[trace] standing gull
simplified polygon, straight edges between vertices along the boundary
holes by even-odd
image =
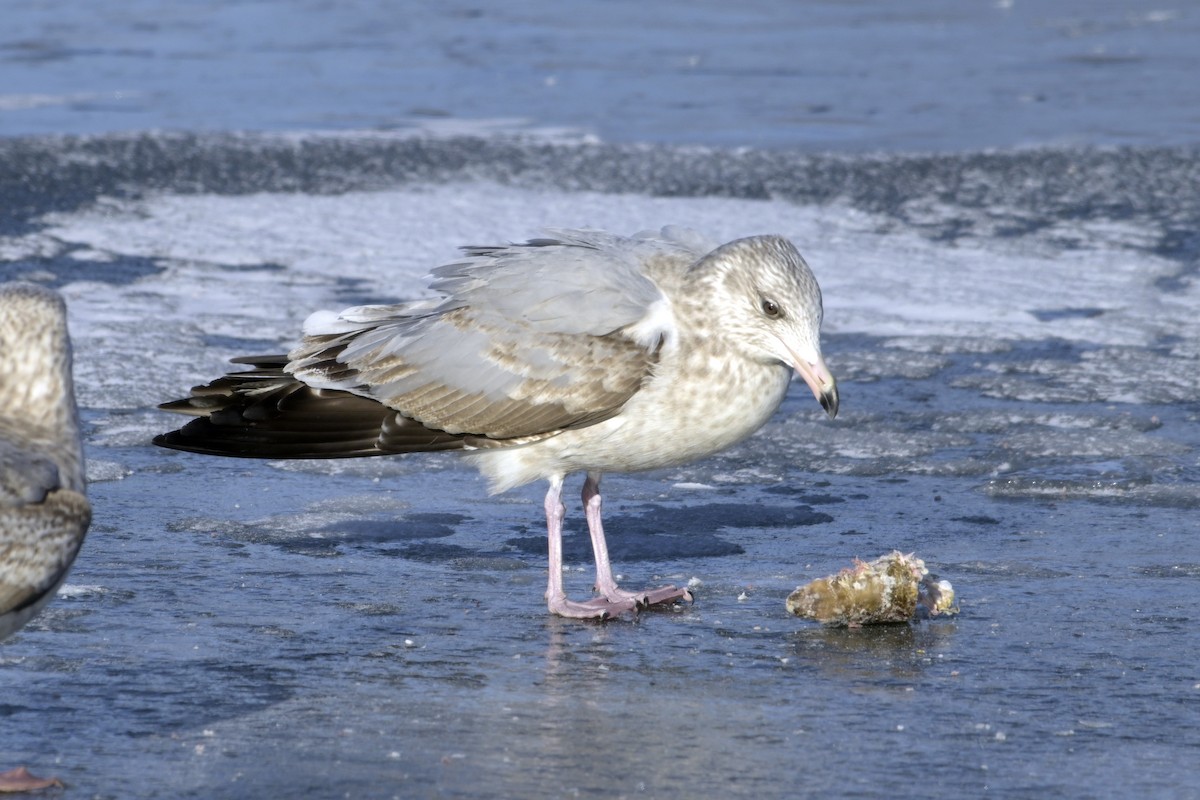
[[[616,586],[601,521],[600,474],[674,466],[713,454],[744,439],[764,424],[784,399],[793,369],[803,379],[832,418],[838,410],[838,391],[820,353],[821,295],[815,278],[793,244],[780,236],[754,236],[714,247],[694,232],[670,227],[628,238],[592,230],[560,230],[519,245],[464,247],[465,259],[434,270],[431,287],[443,297],[414,303],[314,313],[305,323],[303,342],[288,355],[234,359],[254,368],[225,376],[162,408],[199,417],[182,428],[154,439],[160,446],[216,455],[265,458],[330,458],[441,450],[467,450],[496,493],[542,478],[550,483],[545,499],[549,546],[548,609],[561,617],[602,618],[641,606],[692,599],[686,589],[671,586],[635,592]],[[573,472],[586,472],[582,498],[596,562],[596,599],[568,600],[562,584],[562,480]]]
[[[19,630],[52,599],[71,567],[90,523],[91,509],[85,494],[82,447],[71,372],[71,353],[64,303],[56,293],[29,283],[0,284],[0,640]],[[0,791],[25,791],[61,784],[55,779],[40,779],[21,767],[0,773]]]

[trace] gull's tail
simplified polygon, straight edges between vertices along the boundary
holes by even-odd
[[[374,400],[344,391],[312,388],[285,372],[286,355],[237,358],[232,363],[250,364],[253,369],[229,374],[208,384],[194,387],[189,397],[162,404],[161,409],[197,417],[177,430],[155,437],[154,444],[168,448],[213,455],[252,458],[342,458],[465,448],[467,436],[429,428]]]

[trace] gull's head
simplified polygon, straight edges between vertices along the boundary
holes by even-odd
[[[713,269],[718,307],[722,309],[721,326],[723,334],[732,337],[744,354],[756,360],[786,364],[806,383],[831,418],[837,415],[839,401],[836,381],[825,364],[820,347],[820,328],[823,316],[821,291],[812,272],[793,244],[783,237],[771,235],[739,239],[719,247],[702,260],[705,270]]]

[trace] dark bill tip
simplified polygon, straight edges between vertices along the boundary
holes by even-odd
[[[836,384],[820,394],[818,399],[822,407],[831,419],[836,418],[839,407],[839,396]]]

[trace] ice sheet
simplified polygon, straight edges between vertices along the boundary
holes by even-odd
[[[1066,226],[1015,246],[985,235],[947,245],[910,232],[889,230],[885,219],[838,205],[798,207],[789,202],[533,191],[483,182],[322,196],[267,194],[245,196],[161,195],[140,201],[108,201],[84,212],[46,215],[44,231],[3,242],[10,259],[61,254],[80,259],[146,258],[170,274],[141,281],[143,290],[169,283],[184,312],[244,311],[264,294],[246,284],[272,285],[271,302],[261,304],[265,324],[282,323],[303,303],[336,307],[337,298],[328,285],[331,274],[355,285],[354,294],[385,302],[422,296],[427,270],[453,259],[458,245],[521,240],[548,227],[594,227],[630,233],[679,221],[721,240],[774,231],[794,239],[814,268],[825,291],[828,329],[833,333],[996,339],[1064,339],[1103,345],[1146,345],[1168,335],[1192,340],[1200,324],[1190,310],[1198,292],[1194,289],[1164,299],[1154,282],[1177,271],[1173,263],[1135,250],[1156,232],[1130,226],[1077,225],[1074,247],[1061,246]],[[287,267],[284,275],[273,275],[271,266]],[[81,326],[90,315],[79,312]]]
[[[251,138],[146,137],[32,146],[55,168],[28,219],[7,207],[0,269],[62,288],[70,303],[96,521],[64,595],[0,653],[9,692],[0,755],[6,765],[27,761],[97,795],[206,798],[280,794],[504,796],[771,795],[804,770],[804,792],[875,796],[938,776],[932,795],[1115,797],[1195,787],[1187,759],[1200,740],[1191,704],[1196,658],[1192,532],[1200,499],[1194,272],[1186,238],[1154,206],[1184,174],[1185,153],[1161,154],[1136,192],[1146,204],[1127,216],[1096,210],[1083,188],[1103,184],[1106,165],[1144,156],[1038,153],[1003,158],[806,162],[815,172],[774,197],[757,189],[767,159],[515,143],[489,176],[544,159],[520,180],[405,181],[378,175],[378,191],[353,190],[361,163],[391,152],[389,142],[296,137],[318,182],[279,170],[291,151]],[[670,222],[691,225],[720,238],[777,230],[799,243],[825,288],[827,359],[842,383],[842,413],[831,423],[800,386],[761,433],[715,458],[665,472],[605,476],[611,554],[623,575],[638,583],[689,583],[696,605],[601,628],[565,625],[544,615],[545,539],[538,488],[487,498],[482,480],[453,455],[326,462],[229,461],[157,450],[148,439],[178,420],[152,407],[227,369],[228,356],[287,349],[310,310],[420,296],[424,273],[466,244],[526,238],[545,225],[591,225],[629,232]],[[916,552],[956,585],[964,612],[952,623],[836,635],[788,617],[782,601],[799,583],[895,548]],[[575,595],[588,592],[590,551],[570,483],[565,578]],[[1029,189],[1047,202],[1004,202],[1009,171],[1037,173],[1058,160],[1071,181]],[[981,164],[998,196],[957,206],[929,198]],[[104,176],[133,171],[146,157],[161,170],[135,191]],[[419,142],[440,165],[478,146],[478,142]],[[916,207],[891,198],[927,171],[938,176]],[[664,196],[673,185],[710,195],[723,184],[766,199]],[[1016,235],[995,224],[1041,215],[1048,221]],[[626,171],[617,179],[600,169],[606,157]],[[606,191],[571,190],[575,177]]]

